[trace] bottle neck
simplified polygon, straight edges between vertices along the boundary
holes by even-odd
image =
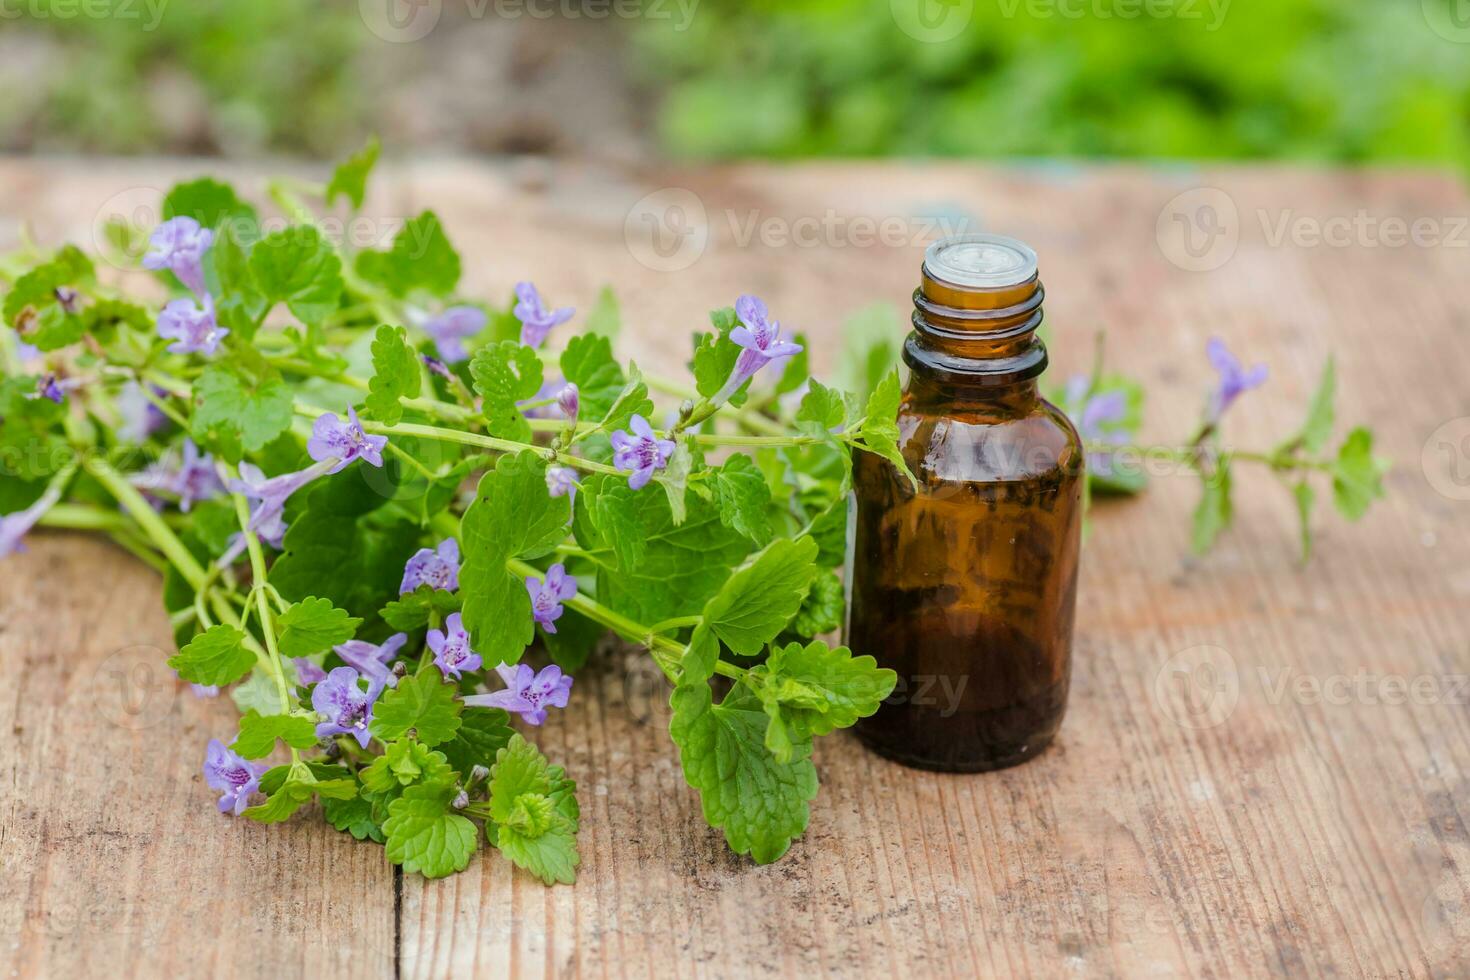
[[[936,398],[947,396],[965,401],[1036,400],[1036,379],[1048,365],[1045,346],[1034,334],[1042,322],[1044,290],[1038,276],[1014,285],[995,288],[957,286],[934,278],[925,266],[920,287],[914,293],[913,331],[904,344],[904,359],[912,370],[910,390],[915,396],[932,392]]]

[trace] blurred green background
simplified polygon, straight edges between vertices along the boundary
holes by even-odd
[[[1470,3],[1462,0],[650,0],[638,16],[591,16],[611,0],[429,0],[439,20],[424,38],[396,43],[371,31],[356,0],[8,0],[0,15],[0,147],[7,151],[337,156],[377,131],[392,150],[530,152],[626,158],[879,156],[1210,158],[1447,164],[1470,172]]]

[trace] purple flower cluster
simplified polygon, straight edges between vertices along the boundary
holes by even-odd
[[[565,708],[568,704],[573,678],[564,674],[556,665],[547,666],[538,673],[527,664],[509,665],[503,663],[496,667],[496,671],[507,685],[505,690],[462,698],[466,705],[497,708],[519,715],[529,724],[540,725],[545,721],[547,714],[545,708],[549,706]]]
[[[408,634],[400,632],[391,636],[381,644],[377,645],[362,640],[350,640],[333,648],[343,661],[368,680],[370,688],[396,687],[397,679],[389,668],[389,664],[407,642]]]
[[[533,348],[540,347],[552,329],[570,319],[575,313],[574,308],[564,307],[548,311],[534,284],[527,282],[519,282],[514,289],[518,300],[514,308],[514,315],[523,323],[520,338],[522,344]]]
[[[462,624],[461,613],[455,612],[446,617],[445,630],[431,629],[426,633],[426,643],[434,655],[434,662],[446,678],[456,680],[460,679],[462,672],[478,670],[482,665],[482,658],[470,647],[470,639]]]
[[[233,492],[242,493],[253,502],[247,528],[273,547],[280,548],[286,529],[283,513],[285,504],[291,495],[328,471],[330,461],[322,461],[302,470],[267,478],[259,468],[247,461],[239,464],[240,479],[230,481],[228,487]],[[244,535],[236,535],[229,549],[217,561],[222,565],[230,563],[246,546]]]
[[[557,563],[549,567],[544,581],[534,576],[527,577],[525,584],[531,600],[533,620],[549,633],[556,633],[555,622],[564,612],[561,602],[576,596],[577,586],[575,580],[567,575],[563,564]]]
[[[1127,443],[1127,432],[1116,428],[1108,429],[1104,426],[1123,422],[1127,414],[1127,400],[1123,392],[1114,390],[1087,395],[1092,383],[1090,378],[1084,375],[1075,375],[1068,380],[1063,402],[1069,415],[1074,421],[1084,442],[1119,444]],[[1091,452],[1087,456],[1089,470],[1096,475],[1105,476],[1112,474],[1112,454],[1105,452]]]
[[[577,485],[576,471],[571,468],[563,466],[549,466],[546,471],[545,478],[550,496],[559,497],[571,494],[574,498]]]
[[[780,340],[780,323],[769,318],[769,313],[765,303],[755,296],[747,294],[737,298],[735,309],[740,324],[731,331],[730,338],[742,348],[730,377],[713,400],[723,402],[768,363],[800,353],[804,347],[793,342]]]
[[[221,792],[218,805],[220,812],[238,816],[249,806],[251,796],[259,791],[260,778],[267,768],[264,764],[249,761],[228,748],[217,739],[211,739],[208,745],[202,773],[211,788]]]
[[[203,295],[206,290],[202,266],[203,257],[213,242],[213,233],[192,217],[180,216],[164,222],[155,229],[150,238],[150,250],[141,261],[145,268],[156,271],[170,269],[190,291],[197,295]]]
[[[648,484],[655,470],[664,468],[676,447],[675,441],[659,438],[646,419],[636,413],[630,420],[631,433],[621,430],[612,433],[611,442],[614,449],[614,465],[621,469],[632,470],[628,483],[629,487],[636,490]]]
[[[1212,394],[1206,410],[1206,422],[1211,425],[1216,424],[1240,395],[1263,384],[1269,375],[1266,364],[1257,364],[1247,371],[1242,364],[1225,346],[1220,338],[1211,338],[1207,344],[1207,356],[1220,376],[1219,385]]]
[[[452,592],[459,588],[460,551],[456,539],[450,538],[439,543],[436,549],[421,548],[406,563],[400,587],[400,594],[412,592],[423,585]]]
[[[176,466],[169,462],[162,462],[147,469],[130,480],[137,486],[148,491],[162,491],[177,497],[179,509],[187,514],[196,502],[213,498],[224,491],[225,487],[218,474],[212,456],[201,453],[192,440],[186,438],[182,445],[182,459]]]
[[[462,341],[480,332],[486,326],[487,316],[482,308],[466,305],[451,306],[424,321],[423,328],[433,340],[443,362],[456,363],[467,359],[468,355]],[[448,376],[447,368],[443,373]]]
[[[186,298],[174,300],[168,303],[158,317],[158,332],[160,336],[175,341],[167,348],[170,353],[184,354],[195,353],[211,355],[217,351],[221,340],[232,331],[218,325],[212,299],[206,294],[200,302]]]
[[[373,715],[373,706],[384,685],[368,677],[369,687],[365,690],[359,686],[359,672],[352,667],[345,666],[334,669],[312,689],[312,707],[326,719],[319,723],[315,730],[318,737],[325,738],[337,735],[349,735],[357,740],[360,746],[366,748],[370,739],[369,728]]]
[[[363,429],[354,408],[349,406],[347,410],[348,418],[344,421],[333,413],[324,413],[315,420],[312,434],[307,443],[308,455],[317,462],[332,462],[326,473],[337,473],[359,458],[376,467],[383,466],[381,453],[388,441],[386,436],[368,436]]]

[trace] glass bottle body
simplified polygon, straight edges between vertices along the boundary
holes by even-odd
[[[846,641],[855,654],[869,654],[900,675],[896,691],[875,715],[859,723],[857,734],[878,753],[913,766],[950,771],[982,771],[1017,764],[1045,749],[1060,726],[1067,699],[1082,511],[1083,452],[1076,431],[1061,411],[1038,396],[1036,378],[1045,365],[1045,351],[1031,333],[1040,317],[1040,282],[976,300],[949,293],[927,276],[915,300],[920,309],[903,355],[912,372],[899,410],[900,450],[919,483],[916,490],[890,463],[869,453],[857,454],[849,518],[848,615]],[[934,300],[988,304],[985,315],[945,325],[943,311],[959,312]]]

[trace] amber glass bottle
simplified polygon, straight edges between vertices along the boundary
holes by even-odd
[[[849,528],[847,643],[856,654],[868,654],[899,674],[898,687],[877,713],[857,725],[860,737],[879,753],[911,766],[951,771],[982,771],[1018,764],[1045,749],[1060,726],[1067,698],[1079,547],[1084,456],[1076,431],[1061,411],[1038,396],[1037,379],[1047,365],[1046,349],[1034,333],[1041,322],[1043,294],[1034,251],[1018,241],[990,235],[965,235],[938,242],[927,249],[903,358],[911,370],[899,412],[900,450],[919,483],[916,489],[880,456],[857,453]]]

